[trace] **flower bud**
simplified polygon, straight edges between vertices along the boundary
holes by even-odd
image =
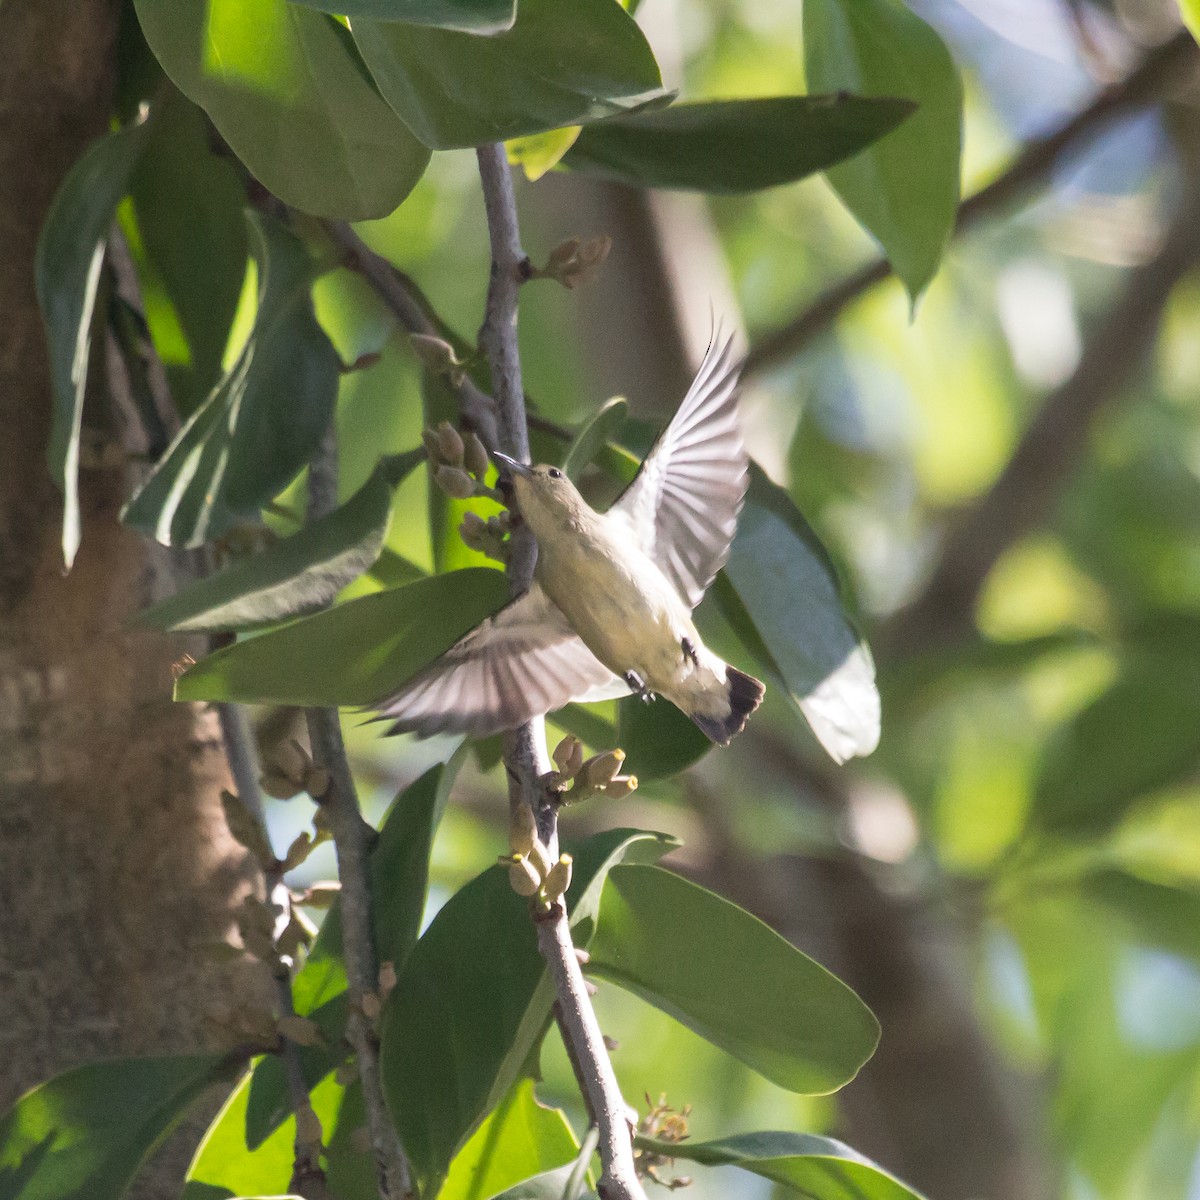
[[[638,785],[637,776],[617,776],[602,788],[605,795],[614,799],[623,799],[637,789]]]
[[[622,749],[614,749],[595,756],[582,765],[582,781],[592,788],[603,789],[616,778],[626,757]]]
[[[435,472],[435,480],[438,486],[449,496],[456,499],[469,499],[475,495],[475,481],[461,468],[448,465],[440,465]]]
[[[542,878],[529,859],[522,855],[515,855],[508,860],[510,883],[514,891],[519,895],[528,897],[536,894],[542,886]]]
[[[563,853],[558,862],[553,864],[547,874],[542,886],[543,890],[548,901],[557,901],[566,893],[570,886],[572,875],[572,856]]]
[[[582,745],[578,738],[568,733],[557,745],[552,753],[552,757],[561,775],[569,779],[577,775],[582,764]]]
[[[442,460],[446,463],[460,467],[464,461],[464,442],[462,437],[456,429],[447,421],[443,420],[437,427],[436,433]]]
[[[464,451],[464,464],[469,473],[482,482],[487,473],[490,463],[489,457],[486,450],[478,436],[474,431],[468,431],[463,435]]]

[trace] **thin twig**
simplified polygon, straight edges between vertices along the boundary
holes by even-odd
[[[555,986],[561,1020],[573,1062],[577,1064],[588,1106],[597,1123],[602,1172],[597,1191],[602,1200],[646,1200],[634,1163],[629,1112],[623,1100],[586,987],[571,937],[564,905],[555,903],[547,914],[537,917],[537,942]],[[523,461],[528,461],[529,443],[516,328],[518,289],[528,274],[528,260],[521,248],[511,177],[503,146],[489,145],[477,149],[493,261],[485,317],[479,340],[488,357],[499,416],[502,449]],[[551,768],[545,746],[544,721],[540,718],[521,727],[505,739],[505,759],[510,779],[510,806],[529,805],[552,857],[557,857],[557,807],[542,780]],[[537,547],[525,529],[510,559],[510,582],[515,592],[524,591],[531,584]]]
[[[328,237],[341,252],[346,266],[360,274],[372,287],[408,332],[430,336],[442,336],[442,330],[432,315],[432,307],[416,283],[407,275],[369,248],[347,222],[323,219],[320,223]],[[472,427],[489,450],[500,448],[498,436],[495,402],[465,374],[460,382],[451,384],[457,394],[459,409],[465,421]]]
[[[1030,141],[996,179],[960,204],[954,231],[956,236],[974,227],[982,219],[1005,207],[1045,179],[1063,156],[1112,120],[1163,95],[1186,64],[1196,63],[1197,47],[1192,35],[1185,30],[1148,53],[1124,79],[1104,89],[1084,108],[1044,136]],[[827,330],[849,305],[894,273],[888,260],[879,257],[828,289],[793,319],[756,342],[747,353],[742,369],[743,380],[763,373],[793,356]]]
[[[338,861],[343,950],[351,1002],[346,1037],[355,1050],[381,1200],[398,1200],[412,1193],[410,1168],[386,1106],[382,1084],[378,1037],[373,1023],[364,1010],[364,997],[378,991],[379,969],[374,943],[369,868],[374,829],[363,819],[346,752],[337,708],[308,708],[306,715],[313,760],[327,771],[330,785],[318,800],[328,818]],[[331,512],[337,504],[337,443],[331,426],[313,459],[309,473],[307,518],[311,522]]]

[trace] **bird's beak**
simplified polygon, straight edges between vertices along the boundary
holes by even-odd
[[[493,452],[492,457],[500,466],[508,470],[510,474],[528,477],[532,474],[530,467],[500,452]]]

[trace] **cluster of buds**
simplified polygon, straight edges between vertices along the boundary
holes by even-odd
[[[505,510],[485,520],[475,512],[467,511],[459,528],[459,532],[465,545],[499,562],[506,563],[508,556],[507,534],[512,530],[509,510]]]
[[[546,846],[538,836],[532,812],[523,804],[514,814],[510,824],[510,854],[499,859],[501,864],[508,866],[511,886],[519,895],[529,897],[539,912],[546,913],[555,905],[561,902],[571,883],[573,860],[571,855],[563,854],[554,862]]]
[[[290,799],[304,791],[319,802],[330,788],[330,778],[328,772],[314,762],[307,749],[297,740],[292,738],[273,747],[265,764],[260,780],[260,785],[266,794],[279,799]]]
[[[660,1096],[658,1103],[652,1103],[650,1096],[646,1094],[647,1113],[638,1124],[637,1133],[660,1142],[676,1144],[685,1141],[690,1135],[688,1120],[692,1106],[686,1105],[677,1112],[666,1103],[666,1096]],[[673,1167],[674,1159],[640,1145],[635,1151],[635,1166],[638,1173],[671,1190],[689,1186],[693,1182],[689,1176],[664,1177],[663,1172]]]
[[[530,278],[553,278],[569,291],[590,282],[608,256],[612,246],[612,239],[607,234],[586,238],[572,237],[552,250],[544,268],[533,268]]]
[[[452,386],[456,388],[460,387],[465,380],[466,374],[464,361],[459,359],[452,345],[437,335],[414,333],[409,336],[410,344],[420,362],[432,374],[446,377]]]
[[[637,776],[620,774],[626,756],[622,749],[607,750],[584,761],[582,743],[572,735],[567,735],[555,748],[552,755],[556,768],[549,785],[560,795],[563,804],[577,802],[599,792],[614,799],[625,798],[638,787]]]
[[[490,462],[486,449],[475,432],[470,430],[461,432],[447,421],[442,421],[436,428],[423,431],[422,438],[433,470],[435,483],[451,498],[463,500],[483,496],[499,500],[499,493],[484,484]]]

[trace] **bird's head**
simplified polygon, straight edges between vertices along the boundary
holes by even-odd
[[[494,453],[494,457],[498,464],[510,474],[517,505],[521,514],[538,539],[592,511],[569,478],[560,468],[543,464],[528,466],[500,453]]]

